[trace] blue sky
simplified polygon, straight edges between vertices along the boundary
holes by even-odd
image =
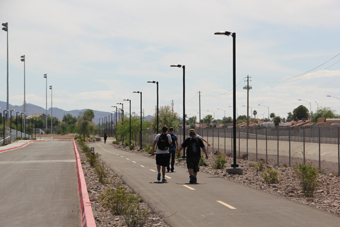
[[[10,104],[21,105],[23,101],[23,64],[20,60],[20,55],[26,55],[26,102],[45,107],[45,90],[46,82],[42,74],[48,73],[48,85],[53,85],[53,106],[67,110],[91,108],[97,110],[109,112],[115,110],[111,106],[126,99],[132,99],[132,111],[139,112],[139,95],[131,93],[138,90],[143,92],[143,108],[146,115],[153,115],[156,102],[156,85],[146,83],[150,80],[160,81],[160,105],[170,105],[173,99],[175,111],[182,115],[182,69],[168,67],[172,64],[186,64],[186,111],[189,116],[198,115],[198,91],[202,92],[202,115],[214,114],[206,110],[215,112],[216,118],[222,118],[225,110],[227,117],[232,115],[232,68],[232,38],[225,36],[214,36],[215,31],[231,31],[237,33],[237,99],[238,115],[246,114],[246,90],[241,89],[246,85],[245,78],[248,74],[251,78],[250,107],[258,112],[258,117],[267,116],[267,108],[258,104],[268,106],[271,113],[284,117],[301,103],[314,111],[319,107],[329,107],[340,114],[340,99],[325,97],[331,95],[340,98],[339,80],[340,76],[340,2],[335,0],[254,1],[250,0],[226,1],[218,0],[204,1],[198,0],[176,1],[147,0],[143,1],[131,0],[96,1],[78,0],[51,1],[37,0],[1,0],[0,5],[0,23],[9,22],[9,30]],[[6,101],[6,32],[0,31],[0,101]],[[50,107],[50,90],[48,96],[48,107]],[[127,110],[128,102],[124,102],[124,109]],[[309,102],[301,102],[297,99],[305,100]]]

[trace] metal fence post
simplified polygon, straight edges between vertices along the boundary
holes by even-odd
[[[290,126],[288,129],[289,146],[289,167],[291,167],[291,143],[290,130]]]
[[[279,167],[279,127],[277,127],[277,164]]]
[[[226,154],[226,127],[224,127],[224,154]]]
[[[338,134],[337,132],[338,136],[338,177],[340,174],[340,129],[339,131],[340,128],[338,127]]]
[[[238,145],[239,149],[239,157],[240,155],[240,128],[238,128],[239,134],[239,147]]]
[[[267,140],[268,133],[267,126],[266,128],[266,155],[265,160],[266,158],[266,163],[268,163],[268,138]]]
[[[219,128],[217,128],[218,132],[218,148],[217,146],[218,151],[220,151],[219,146],[219,140],[220,136],[219,135],[219,130],[220,132]]]
[[[319,134],[318,132],[319,139],[318,137],[319,141],[319,168],[321,171],[321,139],[320,130],[320,126],[319,125],[318,130]]]
[[[248,146],[249,132],[249,126],[247,126],[247,132],[246,145],[246,152],[248,156]]]
[[[305,164],[305,128],[302,128],[303,132],[303,164]]]
[[[211,128],[212,142],[212,152],[214,152],[214,128]]]
[[[256,141],[256,161],[258,161],[258,146],[257,133],[257,128],[255,128],[255,132],[256,138],[255,137]]]

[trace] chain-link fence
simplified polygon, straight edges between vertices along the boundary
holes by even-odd
[[[296,166],[296,162],[311,164],[321,169],[327,170],[340,175],[340,160],[339,156],[340,152],[340,128],[336,126],[308,126],[299,128],[261,127],[237,128],[236,135],[237,140],[236,149],[237,158],[246,157],[250,160],[255,161],[262,159],[269,163],[279,165]],[[219,151],[227,155],[233,156],[233,128],[200,128],[195,131],[212,145],[209,147],[207,146],[208,153]],[[147,135],[143,136],[143,142],[152,143],[156,135],[153,131],[144,131]],[[183,130],[179,128],[176,132],[180,145],[183,141]],[[186,130],[186,136],[188,136],[188,130]]]

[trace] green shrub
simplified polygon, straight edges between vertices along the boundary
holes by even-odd
[[[89,153],[91,155],[87,155],[87,160],[90,164],[92,166],[96,166],[96,165],[99,155],[98,153],[93,154]]]
[[[129,147],[130,150],[133,150],[135,148],[134,144],[131,144]]]
[[[107,173],[104,162],[101,165],[97,164],[95,168],[95,171],[98,177],[99,183],[100,181],[103,185],[104,184],[106,183],[105,178],[106,178],[108,173]]]
[[[214,165],[213,166],[214,169],[224,169],[226,161],[226,157],[225,155],[220,153],[218,156],[218,157],[215,161]]]
[[[264,166],[265,162],[262,158],[255,166],[255,171],[258,172],[262,172],[265,168],[265,164]]]
[[[110,211],[114,215],[123,215],[125,222],[126,226],[142,226],[146,219],[147,215],[147,210],[140,208],[139,204],[141,200],[140,195],[135,195],[131,192],[128,191],[126,187],[125,187],[120,184],[114,189],[110,188],[106,190],[106,192],[99,197],[100,202],[102,203],[103,207]]]
[[[117,141],[113,141],[112,144],[114,144],[118,145],[119,143],[119,141],[115,140]]]
[[[296,168],[294,168],[295,173],[297,174],[300,180],[300,183],[302,187],[302,190],[305,196],[308,197],[312,197],[314,196],[314,192],[317,186],[319,186],[319,184],[316,180],[318,175],[318,172],[316,168],[311,164],[307,165],[307,164],[298,163],[298,167]]]
[[[203,156],[202,155],[199,162],[199,166],[208,166],[208,165],[205,160]]]
[[[267,184],[275,184],[279,183],[278,174],[278,172],[274,170],[273,170],[270,168],[269,167],[265,173],[262,173],[262,176]]]

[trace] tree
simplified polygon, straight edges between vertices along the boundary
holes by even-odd
[[[312,120],[313,122],[317,122],[319,120],[317,119],[324,118],[334,118],[339,117],[334,114],[334,111],[329,108],[325,107],[320,109],[314,114],[313,113]]]
[[[255,111],[254,109],[253,114],[255,117],[256,120],[257,113],[256,109]]]
[[[88,109],[84,112],[81,112],[79,116],[78,115],[78,120],[77,124],[78,132],[83,135],[83,139],[85,142],[85,137],[91,135],[89,134],[94,134],[95,128],[95,126],[92,120],[94,118],[94,114],[93,110]]]
[[[168,105],[164,106],[161,106],[159,109],[159,132],[157,132],[158,134],[161,130],[162,126],[167,125],[165,126],[172,127],[173,127],[175,131],[179,128],[179,126],[181,123],[181,121],[178,121],[179,115],[178,117],[178,113],[172,111],[171,107]],[[157,117],[156,112],[150,122],[151,123],[151,127],[155,132],[157,128]]]
[[[237,122],[242,122],[247,121],[247,116],[245,115],[239,115],[237,119]]]
[[[228,123],[232,123],[232,119],[229,115],[229,117],[224,117],[221,122],[224,126],[224,127],[228,127],[227,126]]]
[[[279,126],[280,121],[281,123],[281,118],[279,116],[275,116],[277,117],[274,117],[273,122],[274,120],[275,126]]]
[[[210,124],[211,122],[212,124],[213,119],[212,115],[206,115],[203,119],[203,123],[206,123],[208,126],[209,128]]]
[[[194,117],[190,117],[187,122],[187,125],[190,125],[190,128],[195,128],[196,124],[195,126],[197,118],[196,116],[192,116]]]
[[[288,112],[287,115],[287,121],[291,121],[293,118],[293,114],[290,112]]]
[[[301,105],[299,106],[293,110],[293,119],[297,119],[296,118],[300,120],[304,118],[304,119],[308,119],[309,113],[308,109],[305,106]]]
[[[273,118],[271,119],[275,118],[276,114],[275,116],[275,113],[271,113],[270,116],[270,118]]]
[[[62,121],[69,125],[74,124],[77,122],[77,118],[74,116],[73,116],[69,113],[65,115],[64,115],[62,119]]]

